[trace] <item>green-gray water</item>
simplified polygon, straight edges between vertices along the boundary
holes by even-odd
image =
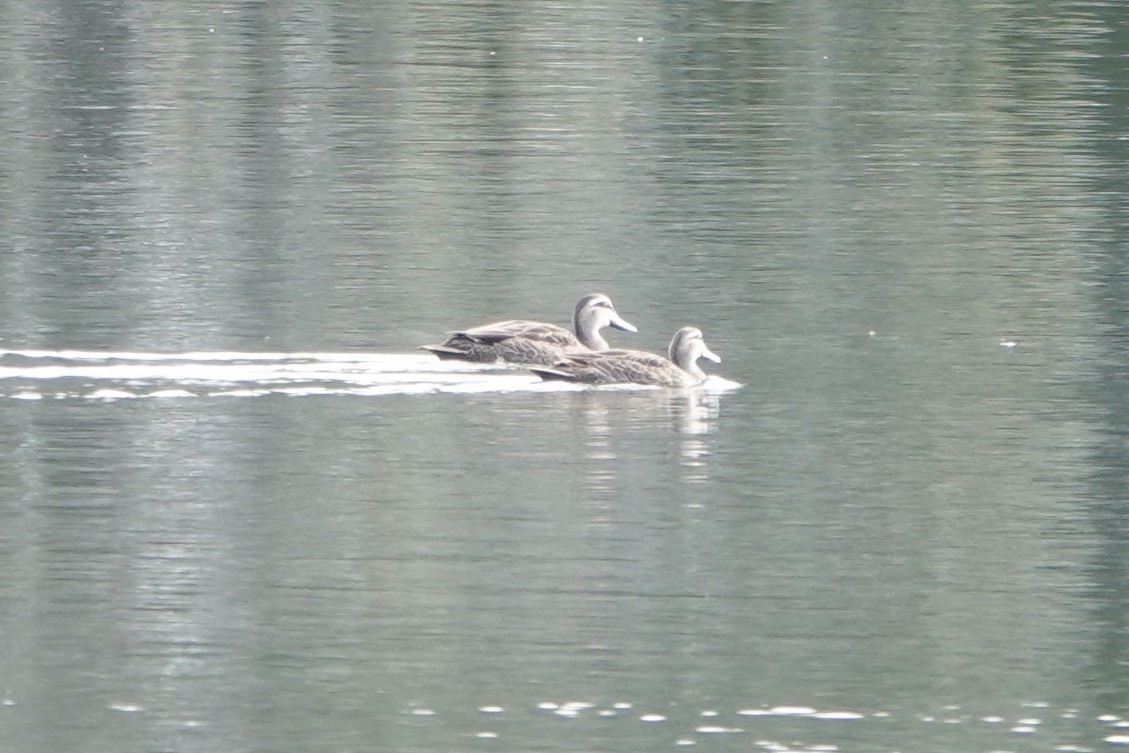
[[[357,3],[11,2],[0,16],[0,512],[0,751],[7,753],[198,751],[647,751],[1101,751],[1129,743],[1129,241],[1129,10],[1120,2]],[[438,371],[416,347],[452,328],[518,316],[566,323],[577,298],[605,291],[640,333],[611,333],[615,345],[661,350],[678,326],[699,325],[723,362],[706,369],[742,388],[696,393],[542,390],[521,374]]]

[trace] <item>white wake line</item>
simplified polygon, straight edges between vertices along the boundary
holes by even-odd
[[[54,379],[163,380],[199,384],[203,383],[324,381],[362,384],[476,377],[504,372],[501,366],[440,360],[429,354],[345,353],[315,352],[293,353],[231,352],[138,353],[122,351],[34,350],[0,351],[0,379],[50,380]]]
[[[401,367],[408,364],[435,371],[477,371],[500,367],[489,364],[478,364],[455,361],[441,361],[432,355],[419,353],[302,352],[274,352],[196,351],[168,353],[117,351],[61,350],[0,350],[0,360],[6,356],[42,360],[89,361],[103,362],[110,361],[155,362],[171,363],[182,362],[206,362],[210,363],[245,362],[288,363],[297,362],[358,364],[375,366],[394,365]]]
[[[428,354],[388,354],[309,352],[301,353],[229,352],[139,353],[122,351],[44,350],[0,350],[0,384],[20,385],[8,397],[31,399],[46,397],[90,397],[106,399],[152,397],[248,396],[270,394],[307,395],[380,395],[395,394],[577,391],[594,388],[560,382],[543,382],[530,372],[513,367],[445,361]],[[699,390],[706,392],[723,392],[739,388],[741,384],[712,376]],[[57,380],[91,382],[80,387],[50,389],[48,385]],[[611,385],[597,390],[649,390],[654,388],[636,385]],[[42,385],[34,389],[26,383]]]
[[[190,383],[209,383],[303,381],[345,382],[359,384],[412,381],[444,381],[483,378],[497,378],[498,372],[449,371],[405,369],[403,364],[394,364],[400,368],[360,367],[355,363],[262,363],[152,362],[148,363],[82,364],[21,367],[0,367],[0,379],[52,380],[57,379],[89,379],[115,381],[154,381],[161,380]]]
[[[224,351],[196,351],[172,353],[163,353],[119,351],[61,350],[36,350],[0,350],[0,357],[9,356],[17,356],[29,358],[80,360],[186,361],[204,361],[257,360],[278,361],[296,359],[331,360],[346,360],[367,354],[327,353],[244,352]]]

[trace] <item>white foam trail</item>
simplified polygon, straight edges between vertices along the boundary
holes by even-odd
[[[115,360],[138,361],[205,361],[212,362],[235,361],[261,361],[274,362],[297,361],[374,363],[394,363],[413,362],[417,364],[460,369],[480,369],[484,366],[456,361],[441,361],[428,354],[401,354],[334,352],[269,352],[197,351],[165,353],[121,351],[55,350],[0,350],[0,357],[15,356],[33,359],[56,359],[72,361],[102,361]]]
[[[270,352],[195,351],[178,353],[70,350],[0,350],[0,397],[35,399],[46,397],[82,397],[106,400],[145,397],[172,399],[215,396],[306,395],[402,395],[432,393],[547,392],[576,391],[588,388],[562,382],[544,382],[528,371],[492,365],[439,360],[432,355],[408,353]],[[739,388],[739,384],[712,376],[701,389],[710,393]],[[653,389],[634,385],[619,385],[599,388],[605,390]]]

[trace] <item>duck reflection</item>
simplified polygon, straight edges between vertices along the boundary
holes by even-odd
[[[655,442],[677,440],[668,457],[677,455],[681,479],[691,482],[702,482],[708,479],[708,460],[711,454],[708,436],[716,432],[720,413],[720,397],[696,390],[672,392],[667,390],[615,391],[587,390],[567,395],[583,440],[582,455],[585,461],[585,483],[590,492],[612,493],[618,476],[635,463],[635,459],[649,454],[631,449],[632,444],[642,441],[653,446]]]
[[[607,405],[599,401],[586,400],[582,406],[580,414],[583,421],[584,437],[584,455],[586,463],[585,486],[589,492],[611,493],[617,470],[617,456],[612,446],[611,433],[610,411]]]
[[[680,466],[684,481],[699,483],[708,480],[708,459],[710,452],[705,436],[717,430],[717,420],[720,414],[720,398],[716,395],[701,393],[692,393],[685,396],[676,411],[681,437]]]

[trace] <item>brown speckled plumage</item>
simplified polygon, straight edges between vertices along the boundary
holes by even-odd
[[[608,297],[601,294],[591,294],[579,300],[573,316],[575,334],[562,327],[547,323],[523,320],[508,320],[450,333],[441,344],[420,346],[441,358],[486,363],[501,361],[510,363],[550,365],[567,355],[607,349],[608,345],[598,331],[605,326],[612,326],[622,330],[634,332],[636,328],[618,315]]]
[[[719,363],[721,359],[711,352],[705,344],[701,331],[692,327],[684,327],[676,333],[670,344],[667,358],[646,351],[616,349],[595,353],[580,353],[567,355],[547,369],[533,368],[534,372],[546,380],[555,380],[597,385],[624,383],[670,387],[689,387],[702,383],[707,376],[697,365],[697,360],[703,357]]]

